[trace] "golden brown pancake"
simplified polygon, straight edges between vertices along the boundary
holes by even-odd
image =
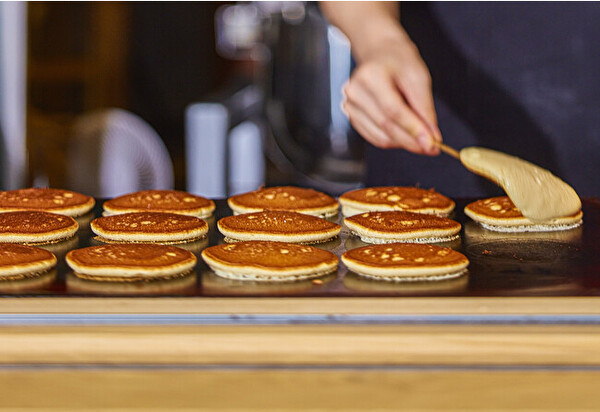
[[[106,281],[139,281],[158,278],[167,278],[180,276],[192,270],[198,259],[190,252],[174,246],[150,244],[110,244],[101,246],[94,246],[70,251],[66,256],[66,261],[77,276],[93,280]]]
[[[342,215],[348,216],[371,211],[405,211],[446,216],[453,210],[455,205],[454,201],[432,189],[428,190],[412,187],[387,186],[383,187],[373,187],[355,190],[347,192],[340,196],[339,200],[342,207]]]
[[[4,191],[0,191],[0,212],[31,210],[40,210],[70,216],[80,216],[90,211],[96,203],[92,197],[75,192],[67,190],[47,188],[27,188],[18,190]]]
[[[315,243],[328,241],[337,236],[341,229],[339,225],[319,217],[286,211],[263,211],[226,217],[221,219],[217,224],[219,231],[226,237],[226,241],[236,241],[259,240],[277,241],[297,243]]]
[[[364,243],[391,243],[398,242],[431,243],[451,241],[457,238],[461,228],[460,223],[450,219],[433,215],[396,211],[385,211],[381,212],[368,212],[345,218],[344,222],[348,228],[361,238]]]
[[[103,206],[106,216],[134,212],[163,212],[195,216],[203,218],[211,215],[215,209],[215,204],[212,200],[185,192],[172,190],[148,190],[127,194],[104,202]]]
[[[292,211],[315,216],[328,217],[336,215],[338,211],[338,202],[332,197],[324,193],[310,189],[289,186],[271,187],[233,196],[228,199],[228,206],[237,214],[257,212],[265,210],[277,210]]]
[[[20,211],[12,212],[0,213],[0,242],[12,243],[43,244],[58,242],[73,237],[77,231],[79,227],[77,223],[72,217],[58,214],[41,211]]]
[[[208,231],[208,224],[200,218],[193,216],[156,212],[141,212],[139,213],[128,213],[97,218],[90,225],[93,232],[101,238],[99,240],[109,243],[112,241],[119,242],[146,243],[178,243],[195,241],[205,237]]]
[[[202,257],[212,270],[219,276],[232,279],[275,282],[280,281],[293,281],[307,279],[324,275],[335,271],[339,260],[333,253],[310,246],[292,243],[261,241],[247,241],[230,244],[224,244],[210,247],[202,251]]]
[[[43,249],[31,246],[7,243],[0,243],[0,280],[4,281],[9,280],[20,280],[37,276],[51,269],[56,265],[57,259],[53,254]]]
[[[570,216],[553,219],[551,221],[542,223],[536,222],[524,217],[508,196],[497,197],[478,200],[466,206],[464,210],[465,214],[487,229],[502,232],[534,232],[555,231],[572,229],[581,225],[583,214],[581,210]]]
[[[434,280],[447,279],[460,276],[465,273],[469,262],[464,255],[451,249],[427,244],[405,243],[393,243],[381,245],[373,245],[355,249],[345,252],[342,256],[343,263],[352,271],[358,274],[375,280],[398,281]]]

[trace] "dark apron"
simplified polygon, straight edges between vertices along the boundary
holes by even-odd
[[[548,169],[569,183],[582,196],[600,196],[600,23],[600,3],[487,3],[403,3],[401,8],[402,24],[417,45],[431,72],[440,128],[446,143],[457,148],[474,145],[487,147],[518,156]],[[368,146],[366,185],[415,185],[426,188],[434,188],[450,196],[489,196],[501,194],[501,190],[485,180],[466,171],[459,162],[444,154],[433,158],[411,154],[402,150],[382,150]]]

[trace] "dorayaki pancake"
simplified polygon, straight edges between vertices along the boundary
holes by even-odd
[[[177,243],[194,241],[205,237],[208,231],[208,224],[200,218],[194,216],[180,215],[171,213],[149,212],[142,212],[138,213],[128,213],[97,218],[90,225],[93,232],[101,238],[97,239],[107,243],[116,242],[149,243]]]
[[[197,275],[195,271],[192,271],[187,274],[173,279],[147,279],[137,282],[107,281],[99,282],[79,277],[71,273],[66,274],[66,286],[70,293],[116,296],[141,296],[180,295],[191,295],[195,293],[197,284]]]
[[[325,242],[332,239],[338,235],[341,229],[339,225],[319,217],[286,211],[264,211],[225,217],[218,221],[217,225],[220,232],[225,236],[225,240],[229,242],[253,240],[259,240],[278,241],[296,243],[316,243]]]
[[[345,193],[340,196],[339,201],[342,206],[342,214],[345,216],[352,216],[360,213],[372,211],[406,211],[418,213],[432,214],[442,216],[446,216],[455,208],[455,202],[449,198],[431,189],[429,190],[412,187],[386,186],[384,187],[373,187],[355,190]]]
[[[190,252],[174,246],[150,244],[111,244],[100,246],[94,246],[70,251],[66,256],[66,262],[76,275],[88,279],[102,281],[139,281],[158,278],[166,278],[182,276],[192,270],[197,261],[196,257]]]
[[[75,192],[61,189],[43,188],[28,188],[23,189],[0,192],[0,212],[31,210],[40,210],[70,216],[80,216],[90,211],[96,203],[92,197]]]
[[[450,219],[433,215],[396,211],[384,211],[382,212],[368,212],[345,218],[344,223],[353,233],[360,237],[363,242],[375,244],[401,242],[426,243],[448,242],[456,239],[461,228],[460,223]]]
[[[40,211],[20,211],[12,212],[0,213],[0,242],[13,243],[40,244],[45,244],[58,242],[73,237],[78,229],[79,225],[72,217],[58,214]]]
[[[352,271],[358,274],[375,280],[394,281],[410,281],[450,279],[465,274],[469,261],[464,255],[451,249],[427,244],[405,243],[394,243],[382,245],[373,245],[355,249],[345,252],[342,256],[342,262]]]
[[[185,192],[172,190],[147,190],[128,194],[106,201],[103,205],[105,216],[135,212],[163,212],[195,216],[203,218],[211,215],[215,209],[215,204],[212,200]]]
[[[43,249],[31,246],[7,243],[0,243],[0,281],[15,280],[20,280],[37,276],[52,269],[56,265],[57,259],[53,254]]]
[[[482,199],[469,204],[464,209],[465,214],[480,224],[485,228],[490,230],[504,232],[531,232],[554,231],[566,230],[575,228],[581,225],[583,214],[581,210],[570,216],[560,217],[544,223],[535,222],[525,217],[521,213],[508,196],[501,196],[492,198]]]
[[[235,214],[249,213],[267,210],[277,210],[292,211],[305,214],[322,217],[329,217],[338,214],[338,202],[332,197],[324,193],[311,189],[287,186],[280,187],[271,187],[233,196],[228,199],[228,204]]]
[[[224,244],[210,247],[202,251],[202,257],[211,269],[219,276],[232,279],[245,280],[274,282],[302,280],[321,276],[335,271],[339,260],[333,253],[310,246],[291,243],[262,241],[247,241],[230,244]]]

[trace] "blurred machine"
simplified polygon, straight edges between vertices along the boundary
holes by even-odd
[[[257,2],[222,6],[216,14],[217,50],[223,57],[252,63],[253,75],[250,81],[223,93],[219,97],[190,105],[186,113],[186,142],[187,190],[210,197],[224,197],[236,193],[256,189],[261,185],[290,184],[313,187],[336,195],[359,186],[363,175],[363,141],[351,127],[341,109],[341,87],[351,74],[352,62],[349,41],[339,30],[329,25],[314,2]]]

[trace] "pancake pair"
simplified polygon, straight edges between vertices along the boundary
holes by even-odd
[[[466,206],[464,210],[465,214],[485,228],[497,232],[509,232],[513,233],[524,232],[542,232],[559,231],[572,229],[581,225],[583,214],[581,210],[572,215],[558,218],[543,222],[536,222],[524,217],[521,212],[507,196],[490,198],[478,200]]]

